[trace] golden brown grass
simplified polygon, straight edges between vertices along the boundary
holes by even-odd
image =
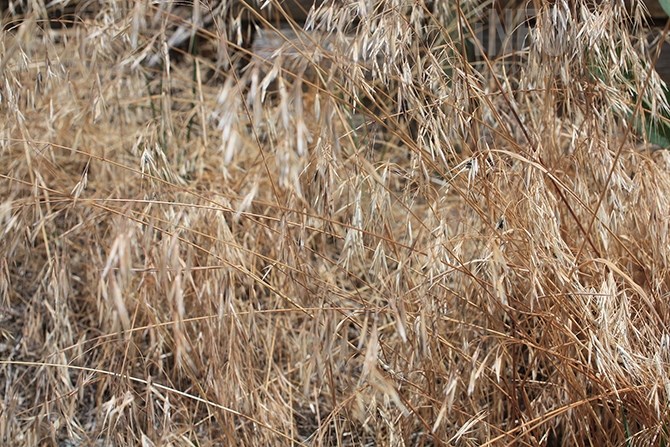
[[[533,2],[537,22],[524,46],[511,57],[468,58],[477,19],[490,11],[491,3],[475,1],[425,3],[396,0],[327,3],[310,14],[307,31],[278,29],[276,20],[251,13],[265,30],[250,51],[242,42],[247,31],[225,3],[75,2],[63,27],[41,2],[22,2],[24,10],[5,15],[0,50],[0,245],[1,389],[0,431],[3,445],[116,446],[154,445],[475,446],[667,445],[670,434],[670,273],[670,153],[652,148],[635,125],[644,103],[652,117],[667,114],[668,104],[643,46],[643,10],[626,11],[618,2]]]

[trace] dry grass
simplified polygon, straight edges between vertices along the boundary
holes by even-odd
[[[670,153],[649,148],[635,123],[644,103],[651,117],[667,114],[668,104],[638,34],[644,32],[643,10],[628,13],[619,2],[534,2],[537,24],[514,57],[473,58],[472,33],[492,6],[481,1],[435,2],[396,0],[327,3],[310,14],[307,34],[299,27],[272,33],[277,20],[256,18],[265,34],[248,50],[247,30],[227,3],[184,4],[145,1],[75,2],[67,23],[50,22],[43,2],[23,2],[24,10],[6,14],[0,47],[0,204],[1,432],[4,445],[113,446],[157,445],[476,446],[667,445],[670,434],[670,234]]]

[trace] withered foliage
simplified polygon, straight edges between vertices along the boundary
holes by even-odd
[[[653,69],[656,47],[648,45],[643,4],[578,0],[503,4],[483,1],[337,0],[323,2],[298,14],[281,2],[57,1],[5,1],[0,46],[0,435],[4,445],[113,446],[155,445],[478,446],[668,445],[670,434],[670,276],[670,154],[652,144],[669,111],[663,83]]]

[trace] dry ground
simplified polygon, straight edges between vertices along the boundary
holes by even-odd
[[[482,446],[667,445],[670,434],[670,234],[670,154],[652,146],[669,108],[642,39],[644,10],[626,11],[619,2],[535,2],[536,26],[513,57],[472,58],[477,21],[491,6],[479,1],[425,3],[397,0],[327,3],[308,17],[309,34],[296,29],[251,42],[248,27],[222,4],[138,1],[68,2],[22,2],[24,10],[5,13],[0,48],[0,429],[3,445],[105,446],[222,445],[398,446],[445,445]],[[265,30],[278,24],[250,14]]]

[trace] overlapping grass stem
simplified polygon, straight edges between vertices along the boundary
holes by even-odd
[[[1,438],[6,445],[115,446],[145,445],[478,446],[667,445],[670,435],[670,269],[670,153],[654,145],[656,130],[670,114],[664,83],[653,69],[654,50],[645,38],[645,9],[638,1],[509,2],[376,0],[320,2],[297,22],[282,2],[140,2],[17,1],[4,5],[0,51],[0,316]]]

